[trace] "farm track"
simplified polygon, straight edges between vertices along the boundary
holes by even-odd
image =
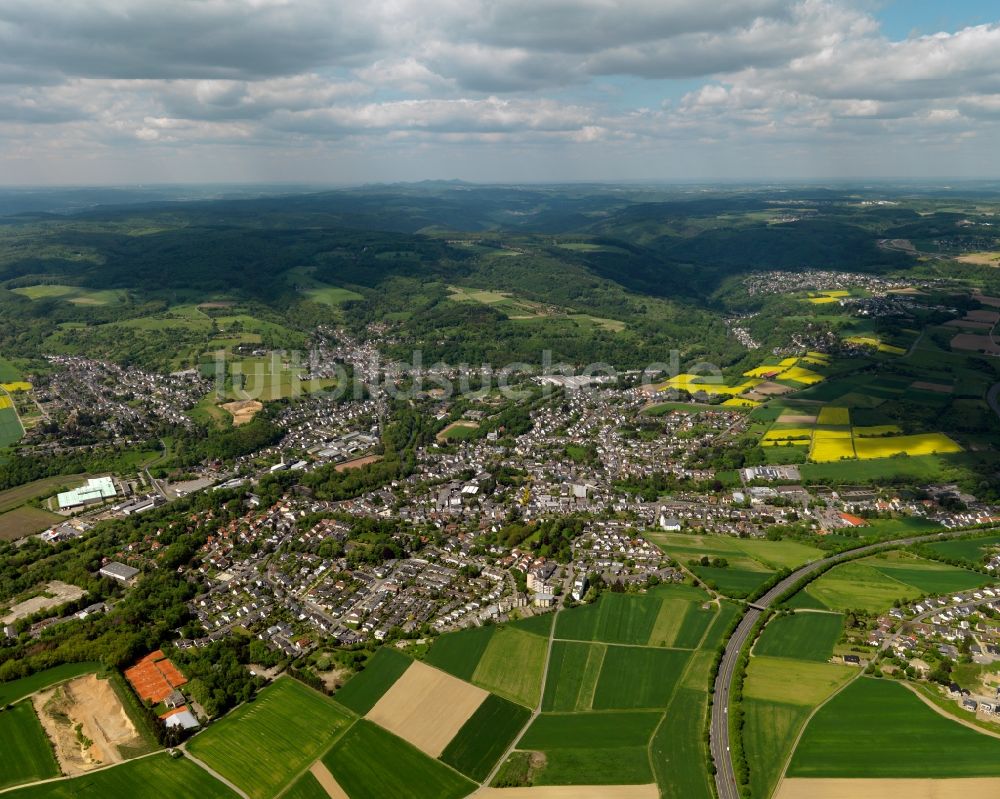
[[[799,580],[820,569],[867,554],[883,550],[895,549],[923,542],[958,537],[970,534],[965,530],[948,533],[939,533],[877,543],[840,553],[802,566],[768,591],[765,595],[748,606],[743,617],[725,646],[715,683],[710,730],[710,752],[716,768],[716,785],[718,799],[740,799],[740,791],[736,779],[730,747],[731,741],[728,711],[733,680],[740,654],[758,620],[777,600],[782,599]],[[995,387],[1000,393],[1000,383]]]

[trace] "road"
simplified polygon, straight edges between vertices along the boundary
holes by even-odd
[[[715,683],[710,732],[710,751],[717,770],[716,775],[717,794],[719,799],[740,799],[730,749],[730,733],[728,721],[729,702],[733,679],[740,653],[754,626],[762,614],[776,600],[780,598],[799,580],[817,570],[833,564],[877,551],[902,547],[917,543],[967,535],[970,531],[955,531],[882,542],[851,550],[805,565],[787,577],[750,605],[733,634],[726,643],[726,649],[721,661]]]

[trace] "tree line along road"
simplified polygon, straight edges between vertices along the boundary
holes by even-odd
[[[927,535],[876,543],[839,553],[803,566],[778,583],[757,600],[747,605],[747,609],[732,635],[727,640],[714,685],[714,695],[710,728],[710,752],[716,768],[716,785],[718,799],[741,799],[730,750],[729,705],[733,679],[740,654],[758,620],[773,603],[784,596],[799,580],[820,569],[874,552],[899,548],[922,542],[970,535],[971,530]]]

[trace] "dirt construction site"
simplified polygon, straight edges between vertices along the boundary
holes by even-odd
[[[125,712],[110,682],[99,679],[94,675],[87,675],[57,687],[36,694],[32,699],[37,714],[52,743],[62,772],[69,776],[81,774],[100,766],[121,762],[124,758],[119,746],[135,746],[142,743],[141,737]]]

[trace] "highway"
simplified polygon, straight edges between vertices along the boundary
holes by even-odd
[[[728,721],[729,702],[733,679],[740,653],[754,626],[764,611],[785,594],[797,581],[823,567],[881,550],[903,547],[916,543],[969,535],[970,531],[960,531],[934,534],[877,543],[844,552],[805,565],[781,581],[760,598],[747,606],[746,612],[732,635],[728,640],[715,682],[714,699],[710,729],[710,752],[716,768],[716,786],[719,799],[739,799],[740,793],[736,780],[730,749],[730,733]]]

